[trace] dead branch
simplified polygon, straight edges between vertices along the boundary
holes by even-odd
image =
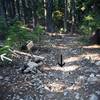
[[[42,60],[46,59],[44,57],[35,55],[32,55],[28,53],[23,52],[16,50],[11,50],[10,48],[10,52],[16,55],[22,55],[30,57],[35,58],[35,60],[39,60],[38,59]]]

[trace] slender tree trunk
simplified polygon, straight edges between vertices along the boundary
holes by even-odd
[[[38,20],[37,16],[38,18],[36,11],[37,13],[37,1],[36,0],[32,0],[33,5],[32,3],[33,7],[33,20],[34,24],[33,22],[34,26],[35,28],[37,24],[37,18]]]
[[[6,4],[8,5],[8,14],[9,18],[13,19],[15,15],[15,9],[14,0],[6,0]]]
[[[63,11],[65,6],[64,3],[65,0],[58,0],[58,9],[61,11]]]
[[[47,16],[46,21],[47,31],[49,32],[53,32],[54,31],[53,26],[52,17],[53,5],[53,0],[47,0]]]
[[[2,1],[0,1],[0,16],[4,16],[4,13],[2,5]]]
[[[5,0],[1,0],[0,3],[0,16],[4,18],[5,19],[5,23],[7,26],[7,18],[5,5]]]
[[[0,22],[1,20],[0,25],[0,29],[1,27],[0,32],[0,40],[4,40],[5,38],[5,30],[7,27],[6,12],[5,7],[5,0],[1,0],[0,3]],[[3,23],[3,28],[2,26]]]
[[[25,0],[22,0],[23,11],[24,19],[25,23],[27,23],[27,11],[26,4]]]
[[[67,32],[67,0],[64,0],[64,6],[65,4],[64,13],[64,32]]]
[[[15,18],[16,14],[16,13],[15,9],[16,11],[15,6],[15,0],[12,0],[11,3],[12,14],[12,18]]]
[[[75,0],[72,0],[72,20],[71,31],[72,35],[75,31],[75,15],[76,17],[75,11],[76,7],[75,6]]]
[[[44,0],[44,18],[45,30],[47,30],[46,20],[47,14],[46,6],[47,0]]]
[[[20,6],[20,0],[16,0],[16,7],[19,20],[21,19]]]
[[[32,1],[30,0],[28,2],[27,0],[28,10],[28,19],[29,21],[32,17]]]
[[[36,10],[34,10],[34,14],[35,26],[36,28],[37,22],[37,17],[38,17],[36,13]]]

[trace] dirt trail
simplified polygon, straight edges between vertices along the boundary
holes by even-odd
[[[49,65],[44,67],[44,71],[47,75],[45,81],[44,79],[45,87],[45,93],[44,100],[95,100],[96,98],[100,99],[100,66],[98,65],[96,65],[96,61],[100,61],[100,48],[89,48],[89,46],[80,46],[80,44],[78,42],[79,35],[72,36],[68,35],[64,35],[62,36],[51,36],[50,40],[47,40],[51,47],[52,48],[48,55],[48,61],[46,61],[51,63]],[[65,66],[61,67],[57,64],[57,59],[59,59],[59,56],[57,56],[61,53],[62,53],[65,64]],[[95,99],[90,99],[93,98]]]
[[[70,36],[72,35],[55,35],[57,36],[51,35],[46,36],[46,37],[41,44],[41,47],[33,53],[36,54],[41,55],[45,57],[46,59],[44,62],[44,64],[40,69],[42,73],[42,77],[39,73],[39,76],[38,73],[33,75],[34,74],[28,73],[30,74],[23,74],[19,69],[23,66],[22,64],[14,65],[0,66],[0,100],[100,100],[100,46],[95,45],[93,46],[82,46],[77,40],[81,37],[77,35]],[[56,63],[58,63],[59,55],[62,54],[63,56],[63,60],[66,64],[62,67],[61,67]],[[36,75],[38,76],[40,77],[36,77]]]

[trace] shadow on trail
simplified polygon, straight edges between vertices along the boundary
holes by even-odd
[[[85,87],[85,84],[87,81],[87,76],[88,78],[91,73],[95,73],[95,70],[98,74],[99,73],[99,69],[92,61],[92,60],[88,58],[91,57],[95,58],[94,56],[98,57],[99,56],[99,52],[100,48],[96,47],[94,48],[90,46],[85,46],[81,45],[76,41],[78,40],[77,37],[79,36],[73,36],[75,37],[68,35],[64,35],[66,36],[63,36],[58,39],[57,38],[56,36],[53,36],[52,43],[54,42],[53,46],[50,47],[52,52],[53,48],[55,53],[56,52],[61,49],[63,53],[64,57],[65,66],[61,67],[58,66],[57,63],[50,66],[50,65],[45,66],[47,67],[43,67],[43,72],[47,74],[47,79],[43,81],[46,85],[45,90],[45,98],[49,100],[76,100],[75,96],[79,94],[76,93],[79,93],[80,95],[80,99],[82,96],[83,100],[88,100],[88,96],[86,98],[86,95],[89,95],[94,91],[96,91],[97,87],[99,87],[100,86],[96,83],[95,85],[88,85],[88,83]],[[86,77],[86,79],[78,79],[82,76],[83,78],[83,76]],[[55,59],[53,60],[56,60],[56,56]],[[56,55],[51,55],[54,56]],[[86,89],[87,87],[87,91]],[[55,42],[54,40],[55,39]]]
[[[44,41],[44,45],[34,47],[33,51],[33,55],[35,53],[39,55],[45,55],[46,57],[46,62],[45,66],[42,66],[41,70],[45,75],[46,73],[46,78],[42,81],[44,81],[44,89],[43,100],[76,100],[75,97],[79,92],[80,99],[82,96],[83,100],[88,100],[88,97],[85,96],[88,95],[88,96],[93,92],[97,90],[100,85],[99,84],[89,85],[88,84],[86,85],[84,84],[88,81],[86,79],[80,80],[80,76],[85,76],[86,78],[89,77],[90,73],[95,73],[95,69],[99,75],[100,69],[94,64],[90,62],[92,61],[88,59],[88,57],[93,57],[94,59],[96,56],[96,60],[97,62],[100,57],[99,52],[100,48],[96,47],[94,48],[90,46],[81,46],[77,41],[78,36],[64,35],[60,36],[50,36],[45,40]],[[15,80],[19,83],[17,84],[13,83],[13,89],[12,88],[12,86],[2,85],[0,85],[0,92],[1,90],[0,98],[1,100],[5,100],[5,96],[8,96],[9,93],[10,95],[15,93],[17,94],[20,92],[26,93],[25,95],[29,94],[30,95],[34,95],[34,86],[33,89],[30,85],[30,84],[25,83],[25,80],[26,76],[30,78],[32,77],[30,76],[32,75],[25,75],[18,73],[15,74],[14,69],[13,72],[15,75]],[[57,65],[57,58],[59,53],[63,53],[64,58],[63,59],[64,63],[65,61],[65,66],[61,67]],[[8,71],[9,71],[10,73],[11,69],[9,69],[6,74],[8,73],[9,75]],[[9,91],[11,90],[15,89],[17,91]],[[28,90],[24,90],[29,86]],[[19,79],[19,76],[21,76],[21,79]],[[84,56],[87,57],[83,59]],[[16,86],[19,86],[17,89]],[[12,77],[11,75],[8,76]],[[30,82],[31,79],[28,81]],[[13,80],[11,81],[13,82]],[[39,100],[38,98],[37,100]],[[51,64],[53,65],[50,65]],[[6,95],[3,95],[4,94]],[[1,96],[2,95],[2,98]]]

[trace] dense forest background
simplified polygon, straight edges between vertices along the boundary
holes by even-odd
[[[16,41],[16,43],[24,41],[31,39],[32,40],[40,40],[42,36],[41,37],[42,34],[40,33],[49,32],[68,33],[72,34],[75,33],[85,35],[90,35],[95,29],[100,27],[100,1],[98,0],[75,0],[0,0],[0,39],[6,39],[5,44],[5,45],[9,45],[11,46],[15,44]],[[8,46],[5,47],[8,48]]]
[[[20,21],[24,22],[24,24],[28,24],[28,26],[31,26],[31,23],[33,28],[34,28],[39,25],[43,25],[48,32],[61,31],[74,33],[73,32],[87,33],[91,33],[95,28],[100,26],[100,1],[98,0],[61,0],[0,0],[0,30],[2,31],[4,26],[3,26],[2,22],[3,23],[7,26],[11,25],[14,22],[19,20]],[[2,19],[3,17],[3,21]]]
[[[100,100],[100,0],[0,0],[0,100]]]

